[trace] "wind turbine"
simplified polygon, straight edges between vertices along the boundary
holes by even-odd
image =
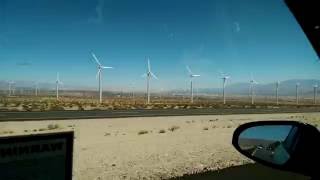
[[[281,81],[277,81],[276,84],[276,102],[277,106],[279,103],[278,99],[279,101],[278,97],[278,93],[280,82]]]
[[[258,84],[258,82],[254,80],[253,76],[252,75],[251,73],[250,87],[251,97],[251,103],[253,106],[254,102],[254,85],[257,84]]]
[[[39,87],[38,89],[38,83],[36,81],[34,85],[35,85],[35,96],[38,96],[38,91]]]
[[[159,97],[160,103],[162,101],[162,97],[164,92],[164,88],[160,88],[160,92]]]
[[[91,53],[97,64],[98,71],[96,77],[97,78],[99,79],[99,103],[102,103],[102,70],[105,69],[110,69],[114,68],[112,67],[103,66],[95,55],[94,53]]]
[[[193,103],[193,78],[197,77],[201,77],[200,76],[199,74],[194,74],[191,70],[189,66],[186,66],[186,68],[189,74],[190,80],[190,87],[191,99],[191,103]]]
[[[150,81],[152,77],[156,79],[158,79],[156,75],[151,71],[151,67],[149,58],[147,58],[147,71],[144,75],[143,73],[143,77],[146,77],[147,79],[147,104],[151,103],[150,102]]]
[[[221,72],[221,77],[222,75],[221,79],[223,80],[223,104],[226,104],[225,89],[226,84],[227,80],[231,77],[230,76],[225,74]]]
[[[313,86],[314,90],[314,104],[316,104],[317,93],[318,85],[316,84]]]
[[[133,81],[131,84],[131,89],[132,91],[131,96],[132,94],[132,99],[136,98],[135,97],[135,83]]]
[[[10,81],[8,82],[8,86],[9,96],[10,96],[14,94],[14,89],[13,91],[14,87],[12,86],[16,83],[14,81]]]
[[[296,105],[298,105],[299,101],[298,88],[299,90],[300,83],[296,83]]]
[[[59,100],[59,85],[62,85],[62,81],[61,83],[59,76],[59,72],[57,72],[56,85],[56,100]]]

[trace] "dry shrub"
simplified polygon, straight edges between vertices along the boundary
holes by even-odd
[[[163,129],[159,130],[159,133],[163,133],[167,132]]]
[[[50,130],[59,129],[60,127],[60,125],[58,124],[50,124],[46,127]]]
[[[0,133],[1,134],[13,134],[15,132],[11,130],[6,130],[1,132]]]
[[[208,130],[209,128],[208,127],[204,127],[203,130]]]
[[[146,130],[140,130],[138,133],[138,135],[148,134],[148,131]]]
[[[169,128],[167,129],[172,132],[180,128],[179,126],[174,126],[176,125],[173,126]]]

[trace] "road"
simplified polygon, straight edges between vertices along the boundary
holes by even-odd
[[[135,117],[144,117],[167,116],[175,116],[198,115],[218,115],[241,114],[259,114],[282,113],[292,113],[315,112],[320,112],[320,108],[315,107],[311,108],[286,108],[270,109],[266,108],[256,109],[244,109],[246,108],[238,109],[200,109],[151,109],[129,110],[110,110],[76,111],[57,111],[35,112],[14,112],[0,111],[0,122],[9,121],[17,121],[40,120],[53,120],[76,119],[82,119],[105,118],[112,118]]]

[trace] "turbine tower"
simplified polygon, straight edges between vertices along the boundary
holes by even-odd
[[[296,105],[300,104],[299,103],[299,96],[298,91],[300,84],[301,83],[296,83]]]
[[[190,91],[191,95],[190,93],[191,99],[191,103],[193,103],[193,95],[194,97],[193,90],[193,78],[197,77],[201,77],[200,76],[199,74],[194,74],[191,70],[189,66],[186,66],[186,68],[189,74],[190,80]]]
[[[14,87],[12,86],[16,83],[13,81],[9,81],[8,84],[8,95],[10,96],[14,94],[14,89],[13,91]]]
[[[225,89],[227,80],[231,77],[230,76],[223,73],[221,73],[221,77],[222,75],[221,79],[223,80],[223,104],[226,104],[226,102]]]
[[[313,86],[314,90],[314,104],[316,104],[317,93],[318,85],[316,84]]]
[[[97,67],[98,71],[96,77],[98,80],[99,78],[99,103],[102,103],[102,70],[105,69],[110,69],[114,68],[112,67],[103,66],[95,55],[94,53],[91,53],[94,59],[97,64]]]
[[[280,81],[277,81],[276,84],[276,104],[279,105],[279,98],[277,97],[279,97],[278,93],[279,89]]]
[[[56,85],[56,100],[59,100],[59,85],[62,85],[62,81],[61,83],[59,76],[59,72],[57,72]]]
[[[38,92],[39,88],[38,87],[38,83],[36,81],[34,85],[35,85],[35,96],[38,96]]]
[[[254,102],[254,94],[255,96],[254,91],[254,85],[259,83],[255,81],[251,73],[250,87],[251,97],[251,103],[253,106]]]
[[[135,83],[133,82],[132,81],[131,86],[132,94],[131,92],[132,99],[135,99]]]
[[[146,77],[147,79],[147,104],[151,103],[150,102],[150,81],[152,77],[156,79],[158,79],[156,75],[151,71],[151,67],[149,58],[147,58],[147,71],[144,75],[143,73],[143,77]]]

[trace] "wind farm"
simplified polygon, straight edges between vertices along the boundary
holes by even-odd
[[[205,63],[189,61],[180,63],[176,67],[169,62],[163,62],[152,56],[140,59],[132,63],[116,61],[102,53],[96,54],[92,51],[82,63],[81,73],[74,73],[77,66],[70,68],[62,65],[51,70],[47,69],[38,74],[35,70],[35,77],[25,82],[18,77],[7,80],[0,80],[0,137],[73,131],[76,135],[74,147],[76,149],[74,178],[79,179],[152,179],[169,179],[175,177],[180,177],[195,172],[203,173],[210,169],[215,170],[228,167],[245,165],[250,163],[234,151],[227,151],[232,133],[236,127],[247,122],[265,120],[294,120],[320,127],[320,106],[318,94],[318,85],[320,81],[315,78],[311,79],[288,79],[277,77],[266,79],[262,73],[258,71],[251,73],[244,72],[240,74],[231,68],[226,68],[226,73],[222,71],[217,71],[218,67],[210,66]],[[82,86],[71,81],[88,82],[88,86]],[[41,80],[41,76],[50,76],[48,81]],[[168,84],[162,83],[170,80]],[[216,76],[214,72],[220,72]]]
[[[294,109],[308,107],[318,107],[317,98],[318,100],[318,80],[283,80],[282,82],[278,80],[274,83],[267,83],[263,84],[256,81],[252,73],[250,73],[250,78],[248,83],[232,83],[230,75],[219,71],[219,76],[214,77],[210,76],[210,79],[222,80],[222,86],[218,87],[204,88],[196,87],[196,82],[206,77],[194,72],[189,65],[185,65],[189,84],[186,90],[180,89],[174,89],[171,87],[157,89],[159,83],[159,78],[153,71],[154,69],[161,75],[156,66],[151,67],[151,62],[149,57],[145,58],[145,72],[142,76],[145,80],[145,87],[140,87],[133,81],[119,90],[109,90],[112,85],[108,85],[108,80],[117,78],[112,76],[108,72],[103,73],[105,70],[114,68],[110,66],[104,66],[96,55],[91,51],[90,59],[87,63],[90,67],[90,60],[97,67],[96,79],[98,82],[98,88],[84,89],[72,87],[68,87],[68,83],[63,83],[60,78],[60,73],[56,72],[56,79],[54,83],[46,83],[35,81],[28,83],[17,80],[8,80],[4,85],[2,91],[0,85],[0,111],[6,111],[25,112],[33,111],[44,112],[60,110],[61,111],[119,110],[152,109],[170,109],[174,110],[181,109],[205,109],[214,111],[221,109],[243,109],[244,114],[247,109],[263,109],[290,108]],[[90,76],[90,80],[94,81],[94,76]],[[109,77],[106,81],[104,77]],[[67,74],[64,78],[71,75]],[[138,76],[135,78],[137,82]],[[19,90],[17,94],[16,89]]]
[[[308,43],[309,35],[305,35],[290,10],[282,1],[117,1],[98,0],[64,1],[16,1],[0,0],[0,141],[7,143],[7,139],[38,136],[42,140],[48,134],[74,133],[72,161],[61,153],[72,146],[64,146],[51,152],[29,153],[27,144],[13,143],[12,151],[6,144],[0,144],[0,167],[12,168],[15,160],[31,174],[28,178],[17,171],[4,171],[15,177],[4,178],[0,172],[0,179],[31,179],[37,180],[38,175],[30,172],[48,173],[60,176],[59,169],[67,170],[62,165],[54,168],[56,156],[61,160],[69,160],[73,172],[67,174],[78,180],[163,180],[192,179],[193,174],[205,180],[208,174],[215,173],[216,177],[206,179],[262,179],[261,170],[237,171],[247,167],[260,167],[237,152],[232,146],[231,140],[234,130],[244,123],[256,121],[296,121],[320,127],[320,102],[319,89],[320,81],[318,52],[314,51],[314,43]],[[39,163],[30,163],[32,157],[41,156]],[[47,147],[51,141],[41,140],[41,147]],[[319,26],[312,24],[310,31],[319,30]],[[229,176],[229,171],[240,172],[234,176]],[[266,177],[272,179],[269,175],[272,169],[266,171]],[[37,146],[32,142],[30,152]],[[41,163],[50,165],[48,171]],[[258,177],[247,177],[255,173]],[[23,149],[23,154],[15,151]],[[2,154],[9,158],[1,159]]]
[[[149,58],[146,59],[146,72],[142,76],[145,80],[146,86],[139,89],[136,83],[129,83],[127,90],[109,90],[107,81],[103,90],[103,69],[111,69],[114,67],[108,66],[103,66],[95,54],[92,53],[92,62],[97,65],[97,70],[96,79],[98,80],[98,88],[92,88],[91,90],[81,89],[74,89],[68,88],[68,83],[62,83],[60,73],[56,73],[56,81],[50,85],[35,81],[30,82],[29,86],[22,87],[18,84],[27,84],[19,81],[7,81],[7,91],[5,85],[2,91],[0,89],[0,111],[28,112],[33,111],[37,112],[60,111],[84,111],[129,110],[168,109],[175,110],[184,109],[189,110],[202,109],[211,110],[215,115],[217,110],[230,109],[242,109],[244,114],[249,109],[270,109],[293,109],[308,107],[315,108],[319,106],[318,101],[318,80],[300,80],[276,81],[276,83],[262,84],[257,82],[251,73],[249,83],[230,83],[231,76],[220,71],[220,76],[212,77],[222,82],[222,87],[207,89],[200,88],[196,94],[194,92],[196,81],[201,79],[200,74],[194,73],[188,65],[185,66],[188,74],[189,87],[184,90],[165,88],[156,89],[151,87],[159,83],[159,79],[152,70]],[[19,89],[16,93],[15,89]],[[92,77],[93,81],[96,78]],[[303,83],[305,81],[309,83]]]

